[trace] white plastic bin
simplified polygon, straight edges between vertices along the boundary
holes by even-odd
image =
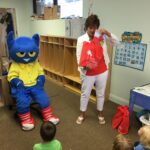
[[[138,119],[141,121],[142,125],[150,125],[150,113],[149,113],[145,115],[143,115]]]

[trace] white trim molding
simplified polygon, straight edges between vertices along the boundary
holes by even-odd
[[[121,105],[125,105],[129,106],[129,100],[127,99],[125,99],[121,97],[111,94],[110,95],[109,100],[117,104]],[[136,105],[134,105],[134,111],[136,112],[140,112],[138,111],[142,110],[142,108]]]

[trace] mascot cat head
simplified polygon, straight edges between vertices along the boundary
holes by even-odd
[[[25,36],[19,37],[15,39],[14,40],[14,36],[13,32],[11,32],[8,34],[7,41],[9,52],[10,57],[16,62],[19,63],[29,63],[35,61],[37,59],[39,52],[39,35],[37,34],[33,35],[33,37],[32,38],[26,37]]]

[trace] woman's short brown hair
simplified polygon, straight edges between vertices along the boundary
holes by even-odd
[[[100,21],[97,15],[91,14],[93,15],[88,16],[88,17],[85,22],[85,31],[86,31],[88,27],[92,26],[96,26],[98,29],[100,25]]]

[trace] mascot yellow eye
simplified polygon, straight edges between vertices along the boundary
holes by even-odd
[[[29,52],[28,54],[30,57],[34,57],[36,54],[36,52],[32,51],[33,52]]]
[[[22,58],[23,57],[24,57],[26,53],[24,52],[17,52],[16,54],[17,56]]]

